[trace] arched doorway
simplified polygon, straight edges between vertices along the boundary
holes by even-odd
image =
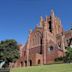
[[[23,62],[21,62],[21,67],[23,67]]]
[[[27,66],[27,61],[25,61],[25,66]]]
[[[38,61],[38,64],[41,64],[40,58]]]
[[[32,65],[32,60],[29,61],[30,65],[31,67]]]

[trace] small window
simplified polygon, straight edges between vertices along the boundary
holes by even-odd
[[[50,50],[53,51],[53,47],[51,45]]]
[[[48,52],[54,51],[53,50],[53,46],[51,46],[48,48]]]

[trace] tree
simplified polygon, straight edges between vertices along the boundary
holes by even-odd
[[[7,65],[9,62],[15,62],[19,57],[19,53],[18,46],[16,41],[12,39],[8,40],[2,41],[0,43],[0,60],[6,61]]]
[[[70,63],[71,61],[72,63],[72,48],[70,47],[67,48],[66,56],[64,58],[64,62]]]

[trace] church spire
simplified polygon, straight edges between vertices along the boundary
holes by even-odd
[[[51,9],[51,16],[54,16],[54,11],[55,10]]]
[[[43,21],[43,17],[41,15],[40,17],[40,21]]]
[[[42,28],[44,21],[42,15],[40,18],[40,25]]]

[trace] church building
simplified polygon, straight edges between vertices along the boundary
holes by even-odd
[[[44,20],[41,15],[40,19],[40,23],[38,27],[37,25],[34,30],[30,30],[27,42],[26,42],[25,46],[20,46],[20,57],[15,64],[15,67],[21,67],[25,66],[23,67],[30,66],[34,66],[48,64],[54,63],[56,58],[61,57],[63,57],[65,54],[66,49],[65,48],[69,45],[71,44],[72,46],[72,42],[70,42],[69,39],[72,41],[72,30],[66,31],[66,33],[63,29],[63,27],[61,23],[61,20],[56,16],[55,15],[53,10],[51,10],[50,16],[46,16],[46,17]]]

